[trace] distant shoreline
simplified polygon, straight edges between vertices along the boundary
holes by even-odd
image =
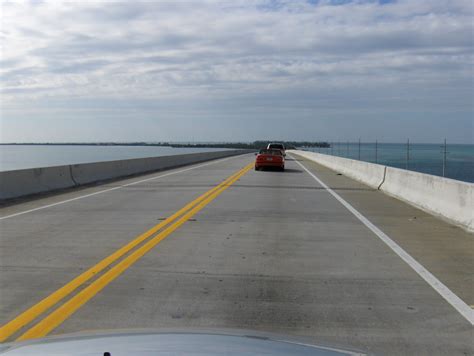
[[[252,143],[241,142],[207,143],[194,143],[164,142],[153,143],[139,142],[126,142],[122,143],[118,142],[98,142],[94,143],[80,142],[43,143],[34,142],[26,143],[10,142],[12,143],[0,143],[0,146],[9,146],[13,145],[22,146],[30,145],[45,146],[144,146],[155,147],[206,148],[237,148],[248,147],[253,148],[257,146],[260,148],[267,145],[270,142],[284,142],[288,149],[292,146],[297,147],[331,147],[331,145],[345,145],[348,143],[353,145],[358,143],[353,141],[348,142],[344,141],[322,142],[293,141],[289,142],[274,140],[275,141],[268,140],[270,141],[256,141]],[[430,145],[437,144],[442,145],[438,142],[423,142],[419,143],[415,142],[411,142],[411,145]],[[448,143],[448,146],[453,145],[474,146],[472,143]],[[379,142],[379,144],[392,144],[392,145],[407,144],[404,142]],[[362,141],[361,145],[375,144],[375,141]]]
[[[131,146],[154,147],[192,148],[227,148],[250,149],[259,149],[266,146],[268,142],[282,142],[280,141],[257,141],[250,143],[183,143],[161,142],[156,143],[136,142],[123,143],[109,142],[85,143],[9,143],[0,143],[1,146],[10,145],[14,145],[23,146],[27,145],[48,146]],[[290,141],[292,142],[283,142],[287,148],[304,147],[322,147],[320,148],[330,147],[330,143],[325,142]]]

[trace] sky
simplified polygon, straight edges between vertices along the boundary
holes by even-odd
[[[332,1],[281,1],[273,0],[112,2],[108,1],[63,2],[57,1],[2,1],[0,9],[0,142],[194,141],[252,141],[257,139],[347,141],[405,142],[408,137],[412,142],[440,142],[445,138],[452,143],[474,143],[474,76],[473,5],[470,0]]]

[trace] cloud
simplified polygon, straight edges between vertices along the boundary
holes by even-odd
[[[224,121],[235,119],[229,113],[243,105],[255,120],[265,120],[273,115],[277,109],[291,108],[295,119],[309,115],[327,115],[327,109],[345,115],[364,106],[373,113],[400,108],[416,113],[425,108],[436,107],[447,113],[462,107],[467,113],[472,112],[472,95],[473,27],[472,23],[473,7],[470,1],[267,1],[201,2],[61,2],[55,1],[2,3],[0,86],[4,117],[20,116],[25,103],[41,107],[44,100],[57,102],[65,116],[72,115],[71,103],[85,100],[122,101],[143,105],[143,100],[155,101],[173,109],[166,111],[171,115],[192,115],[192,110],[183,108],[183,101],[190,108],[200,107],[199,102],[210,103],[201,111],[211,116],[219,113]],[[160,106],[154,112],[160,114]]]

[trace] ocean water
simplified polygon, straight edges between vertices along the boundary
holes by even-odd
[[[403,169],[407,169],[423,173],[439,176],[443,176],[443,166],[444,146],[441,144],[409,144],[409,154],[407,159],[407,143],[377,143],[377,149],[375,143],[361,143],[359,156],[359,143],[333,143],[331,148],[304,148],[307,150],[332,155],[371,162]],[[447,149],[445,171],[444,177],[467,182],[474,182],[474,145],[462,144],[448,144]]]
[[[74,164],[160,156],[223,150],[210,148],[183,148],[140,146],[66,146],[18,145],[0,145],[0,171]],[[441,176],[443,175],[443,148],[441,144],[410,144],[408,166],[409,170]],[[468,182],[474,182],[474,145],[454,145],[447,145],[445,177]],[[361,143],[360,148],[360,160],[401,168],[407,170],[407,149],[406,144],[388,143],[378,143],[376,156],[375,143]],[[333,143],[331,148],[304,148],[307,150],[354,159],[359,159],[359,143]]]
[[[5,171],[73,164],[86,163],[127,159],[151,157],[174,155],[190,153],[217,151],[225,150],[226,149],[204,148],[182,148],[141,146],[91,146],[57,145],[0,145],[0,171]]]

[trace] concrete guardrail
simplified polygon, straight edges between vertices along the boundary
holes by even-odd
[[[10,199],[84,185],[114,179],[178,167],[226,157],[248,153],[253,150],[226,150],[219,151],[195,153],[178,155],[132,159],[49,167],[8,171],[0,172],[0,200]]]
[[[473,196],[474,184],[417,172],[385,166],[377,164],[300,150],[292,150],[292,152],[334,170],[394,197],[406,202],[431,214],[440,217],[469,231],[474,233],[474,206]]]

